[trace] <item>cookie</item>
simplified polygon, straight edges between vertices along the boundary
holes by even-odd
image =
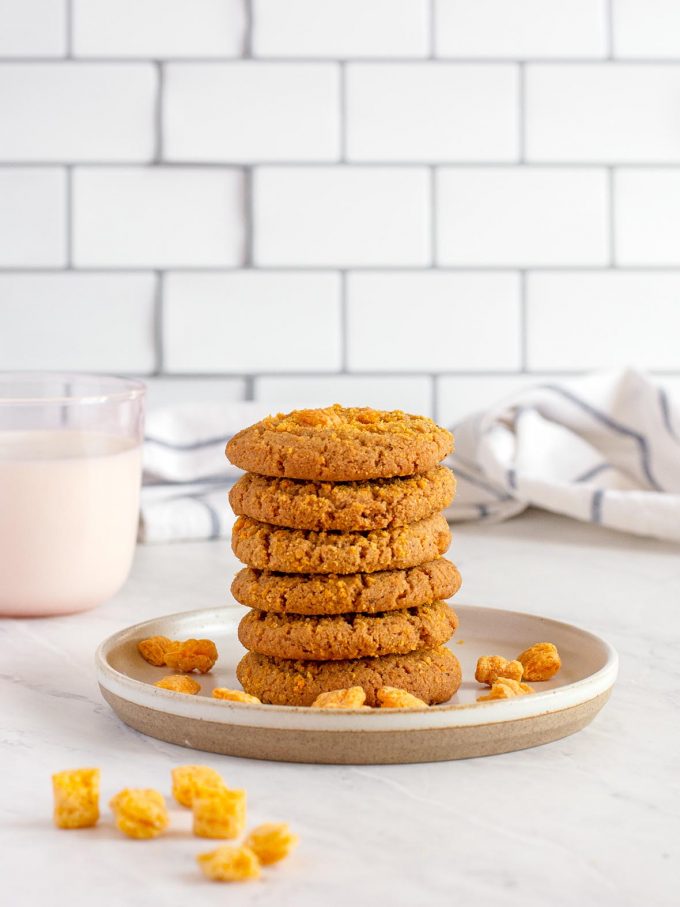
[[[241,477],[231,490],[229,498],[233,512],[264,522],[284,527],[313,530],[360,531],[398,527],[419,521],[447,508],[453,499],[455,490],[455,480],[451,471],[442,465],[417,476],[345,483],[313,482],[292,479],[264,477],[249,473]]]
[[[378,411],[368,408],[346,408],[336,405],[323,409],[300,410],[268,417],[238,433],[227,444],[226,455],[235,466],[261,475],[318,481],[362,481],[375,478],[414,475],[430,470],[453,450],[453,436],[427,417],[411,415],[398,411]]]
[[[252,652],[247,653],[237,667],[237,676],[244,689],[265,703],[280,705],[310,706],[320,693],[360,685],[366,692],[366,705],[377,706],[377,691],[384,686],[393,686],[403,689],[430,704],[445,702],[455,693],[461,683],[461,669],[458,661],[451,651],[443,646],[435,649],[425,649],[404,655],[396,655],[350,660],[317,662],[272,658]]]
[[[371,615],[361,614],[349,614],[334,616],[312,616],[286,615],[254,610],[245,615],[239,624],[239,639],[245,648],[263,655],[294,660],[341,660],[395,654],[404,654],[424,648],[436,648],[449,640],[457,628],[457,618],[452,608],[441,601],[423,606]]]
[[[231,592],[237,601],[249,607],[271,612],[310,615],[329,615],[353,612],[374,613],[418,606],[453,596],[461,586],[460,574],[454,564],[442,557],[434,561],[404,570],[382,571],[369,574],[327,575],[318,574],[308,575],[279,573],[251,568],[243,568],[232,581]]]
[[[393,529],[364,532],[316,532],[309,530],[286,529],[259,522],[248,517],[239,517],[232,530],[232,548],[235,555],[249,567],[293,573],[367,573],[382,570],[407,568],[433,560],[444,553],[449,547],[451,535],[446,519],[439,513],[420,522]]]

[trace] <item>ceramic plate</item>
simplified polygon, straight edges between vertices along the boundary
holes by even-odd
[[[235,607],[189,612],[146,621],[113,635],[100,646],[96,654],[97,677],[104,697],[126,724],[152,737],[196,749],[242,757],[300,762],[351,764],[390,763],[438,761],[501,753],[546,743],[579,731],[591,721],[606,702],[616,678],[618,658],[614,649],[599,637],[571,625],[523,613],[464,605],[456,606],[461,626],[449,645],[461,662],[464,680],[458,693],[446,704],[419,710],[326,711],[306,708],[239,704],[211,699],[212,687],[240,688],[234,670],[244,651],[237,638],[237,625],[246,609]],[[474,680],[475,662],[480,655],[497,654],[512,657],[538,640],[556,643],[564,667],[552,681],[534,685],[537,693],[513,699],[479,703],[475,699],[485,691]],[[158,689],[151,684],[171,671],[146,664],[136,650],[137,641],[156,634],[178,639],[213,638],[221,655],[212,673],[197,678],[203,687],[198,697]]]

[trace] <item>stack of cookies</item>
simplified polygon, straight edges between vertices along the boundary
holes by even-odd
[[[452,450],[452,436],[428,418],[364,408],[345,409],[337,405],[325,409],[303,410],[267,418],[236,435],[226,447],[229,461],[248,472],[233,487],[229,497],[237,518],[231,544],[237,557],[248,566],[236,575],[231,591],[238,601],[252,609],[241,621],[238,638],[249,651],[237,667],[237,677],[247,692],[270,704],[310,706],[320,693],[361,685],[369,706],[377,705],[377,691],[384,686],[399,687],[431,704],[447,701],[460,686],[460,663],[445,645],[457,627],[456,613],[443,601],[459,590],[461,579],[456,567],[442,557],[450,543],[450,529],[441,511],[449,505],[456,489],[452,472],[438,463]]]

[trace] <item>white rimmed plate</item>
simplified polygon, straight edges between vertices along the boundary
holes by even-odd
[[[438,761],[501,753],[546,743],[579,731],[591,721],[607,701],[617,675],[618,656],[604,639],[572,625],[524,613],[461,605],[455,607],[461,626],[449,646],[461,662],[464,680],[458,693],[445,705],[418,710],[328,711],[304,708],[240,704],[211,699],[211,689],[220,686],[239,688],[234,669],[244,652],[237,638],[237,627],[245,609],[232,607],[175,614],[138,624],[111,636],[96,651],[97,678],[104,698],[126,724],[153,737],[195,749],[243,757],[299,762],[358,764]],[[511,658],[530,645],[543,640],[557,644],[564,667],[551,682],[534,684],[537,693],[512,699],[480,703],[475,699],[486,691],[474,681],[475,663],[480,655],[498,654]],[[221,655],[212,673],[197,678],[203,687],[199,696],[190,696],[156,688],[152,684],[170,671],[147,664],[137,652],[137,641],[156,634],[176,639],[213,638]]]

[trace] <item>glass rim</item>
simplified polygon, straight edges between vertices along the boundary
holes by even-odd
[[[29,371],[0,371],[0,408],[6,406],[24,406],[57,405],[62,406],[99,404],[112,401],[130,401],[142,398],[146,392],[146,385],[142,380],[111,375],[75,372]],[[82,392],[64,393],[21,393],[21,385],[42,384],[47,387],[51,382],[65,384],[72,382],[92,386]],[[5,387],[12,388],[11,395],[6,392]]]

